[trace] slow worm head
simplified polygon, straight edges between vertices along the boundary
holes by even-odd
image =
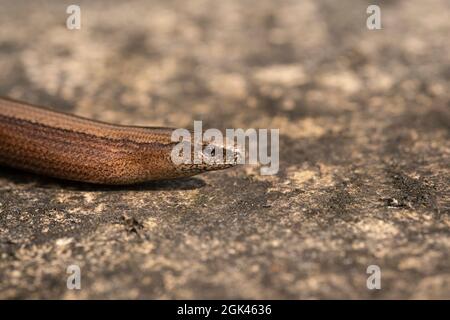
[[[130,184],[153,180],[169,179],[193,176],[203,172],[228,168],[235,164],[228,162],[215,163],[202,161],[198,164],[175,164],[171,158],[171,153],[177,142],[171,140],[173,129],[157,127],[142,127],[115,125],[87,119],[16,101],[0,98],[0,164],[58,178],[85,182],[105,184]],[[222,146],[217,146],[223,149],[223,155],[233,153],[234,160],[238,158],[238,150],[227,150]]]

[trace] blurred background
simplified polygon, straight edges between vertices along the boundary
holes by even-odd
[[[275,176],[260,176],[258,167],[244,166],[183,181],[154,183],[128,188],[99,188],[35,176],[1,167],[0,173],[0,298],[293,298],[450,298],[449,166],[450,158],[449,60],[450,6],[448,0],[413,1],[301,0],[268,1],[233,0],[221,1],[0,1],[0,95],[109,122],[151,126],[192,127],[194,120],[204,120],[204,128],[280,128],[280,172]],[[80,265],[83,282],[81,291],[66,289],[66,266],[74,263]],[[379,265],[382,272],[382,290],[367,290],[367,266]],[[81,30],[66,29],[67,7],[72,4],[81,6]],[[371,4],[380,5],[382,30],[367,30],[367,8]]]

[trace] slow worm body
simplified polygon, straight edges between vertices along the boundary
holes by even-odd
[[[85,182],[105,184],[131,184],[146,181],[186,177],[207,171],[223,169],[233,166],[230,164],[174,164],[171,159],[171,152],[176,142],[171,142],[172,128],[142,127],[115,125],[87,119],[16,101],[0,98],[0,164],[58,178]]]

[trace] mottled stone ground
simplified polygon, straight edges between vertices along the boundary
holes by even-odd
[[[450,157],[449,58],[450,8],[448,0],[381,1],[383,30],[369,31],[365,26],[367,1],[238,1],[75,1],[10,1],[0,1],[0,94],[105,121],[127,124],[191,127],[194,120],[203,120],[206,127],[227,128],[280,128],[280,172],[277,176],[262,177],[257,167],[245,166],[173,182],[150,183],[133,187],[101,187],[55,180],[5,168],[0,168],[0,298],[443,298],[450,299]],[[82,6],[82,30],[70,31],[65,28],[66,6],[75,2]],[[82,273],[82,290],[72,291],[66,289],[66,267],[78,263]],[[376,264],[382,271],[382,290],[369,291],[366,287],[366,266]]]

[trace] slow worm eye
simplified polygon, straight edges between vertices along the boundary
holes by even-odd
[[[203,152],[204,156],[209,157],[214,157],[215,155],[215,148],[213,146],[209,145],[207,146],[203,149]]]

